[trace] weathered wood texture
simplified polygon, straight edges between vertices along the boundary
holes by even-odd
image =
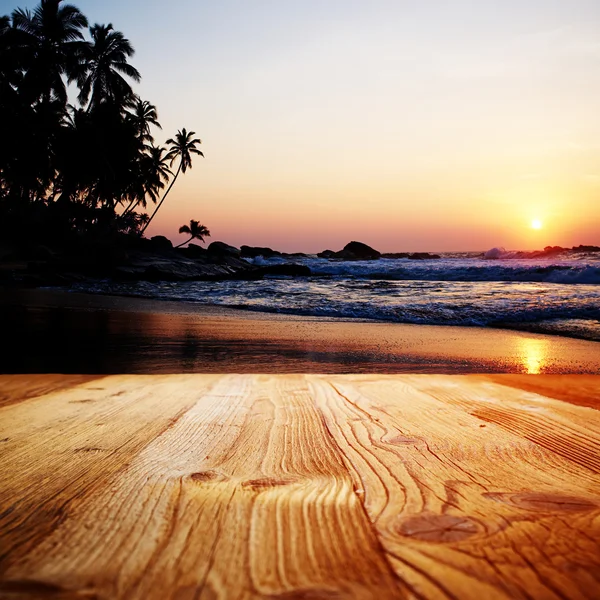
[[[89,378],[0,376],[0,598],[190,599],[195,598],[507,598],[600,598],[600,412],[592,407],[599,396],[600,378],[470,376],[166,375]]]

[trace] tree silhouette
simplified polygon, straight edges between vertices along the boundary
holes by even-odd
[[[147,196],[152,202],[156,203],[160,190],[164,188],[165,184],[173,174],[168,166],[168,160],[165,148],[154,146],[148,146],[139,164],[140,169],[139,176],[134,183],[134,190],[132,194],[132,198],[129,205],[122,214],[122,216],[133,210],[140,205],[145,209],[147,205]]]
[[[42,243],[61,244],[69,240],[118,235],[124,233],[142,235],[169,193],[178,175],[190,168],[193,153],[203,156],[197,147],[202,142],[184,129],[162,147],[154,144],[153,128],[160,128],[156,106],[136,95],[132,86],[140,80],[140,74],[129,62],[134,53],[132,43],[110,24],[88,26],[88,21],[78,8],[61,0],[43,0],[32,10],[16,8],[10,16],[0,16],[0,138],[6,143],[0,144],[0,239],[19,241],[18,231],[27,230]],[[144,211],[150,202],[157,205],[150,218]],[[70,100],[73,82],[79,103]],[[171,168],[179,157],[179,165],[174,176]]]
[[[195,132],[187,132],[185,128],[178,131],[175,137],[166,141],[171,146],[166,157],[171,160],[171,166],[179,156],[179,166],[172,182],[141,232],[143,234],[153,219],[171,190],[180,172],[185,173],[187,169],[191,169],[192,164],[191,155],[196,154],[204,157],[203,153],[197,149],[197,145],[201,144],[201,140],[197,138],[193,138]]]
[[[134,49],[128,39],[120,32],[114,30],[112,24],[104,25],[95,24],[90,30],[93,43],[87,43],[82,47],[81,52],[84,62],[80,63],[77,81],[80,91],[78,99],[83,106],[89,101],[88,110],[92,110],[104,102],[109,102],[119,106],[124,106],[128,101],[132,103],[134,95],[132,88],[123,76],[123,74],[137,82],[141,81],[141,75],[135,68],[128,63],[127,59],[134,54]]]
[[[150,131],[150,126],[154,126],[162,130],[162,127],[158,121],[158,116],[156,107],[149,102],[136,97],[131,110],[128,114],[128,118],[134,125],[138,138],[144,143],[152,144],[154,139]]]
[[[210,232],[205,226],[200,224],[199,221],[194,220],[190,220],[189,226],[185,225],[181,226],[178,233],[188,233],[191,237],[174,248],[178,248],[188,243],[193,239],[197,239],[202,242],[204,242],[204,237],[210,237]]]
[[[53,98],[66,104],[67,92],[63,75],[70,79],[76,75],[81,59],[81,53],[85,45],[82,29],[88,26],[87,18],[73,5],[63,4],[62,0],[41,0],[40,5],[32,11],[17,8],[12,14],[12,27],[21,33],[19,44],[31,57],[30,64],[23,79],[22,90],[30,102],[41,98],[48,103]]]

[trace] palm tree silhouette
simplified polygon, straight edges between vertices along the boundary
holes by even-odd
[[[139,176],[134,183],[132,197],[130,203],[120,216],[123,216],[141,206],[146,209],[147,204],[146,197],[156,204],[160,190],[164,188],[165,184],[173,174],[168,165],[168,157],[164,148],[150,145],[146,147],[145,152],[139,162]]]
[[[185,173],[188,168],[191,169],[191,155],[196,154],[204,157],[203,153],[197,149],[197,145],[201,144],[201,140],[197,138],[193,138],[195,132],[187,132],[185,128],[178,131],[174,139],[169,139],[166,143],[171,145],[166,157],[171,160],[171,166],[179,156],[180,160],[179,166],[172,182],[142,230],[140,234],[143,234],[157,213],[173,186],[180,172]]]
[[[41,98],[47,102],[54,98],[65,104],[67,99],[67,93],[63,75],[72,80],[76,73],[81,62],[81,53],[86,44],[81,30],[88,25],[87,19],[74,5],[62,5],[62,0],[41,0],[40,5],[34,9],[33,14],[30,10],[16,9],[12,14],[13,28],[22,33],[22,44],[33,57],[29,68],[24,76],[23,89],[31,103]]]
[[[152,144],[154,139],[150,132],[150,126],[154,126],[162,130],[162,127],[158,121],[158,116],[156,106],[138,97],[136,97],[132,107],[132,111],[128,114],[128,118],[135,128],[138,138],[144,143]]]
[[[89,98],[88,112],[105,102],[109,102],[121,107],[133,100],[134,95],[130,85],[123,76],[123,74],[137,82],[141,80],[141,74],[132,66],[126,60],[136,52],[127,38],[120,32],[114,30],[112,24],[104,25],[96,24],[89,29],[93,41],[85,45],[82,55],[85,60],[84,68],[80,70],[77,80],[80,91],[78,99],[82,106],[86,104]]]
[[[194,133],[182,128],[163,148],[154,145],[153,127],[160,128],[156,106],[138,97],[131,88],[141,75],[129,62],[134,53],[133,44],[110,24],[88,26],[88,19],[68,0],[38,0],[35,8],[14,10],[9,17],[0,15],[0,138],[11,142],[0,145],[0,240],[6,235],[12,237],[34,216],[36,233],[46,240],[62,244],[73,236],[98,235],[142,234],[164,202],[179,174],[192,167],[192,154],[203,156]],[[188,227],[191,237],[210,235],[197,221],[192,233],[193,220]],[[150,219],[143,211],[150,202],[155,205]],[[179,164],[175,174],[171,170],[178,158]],[[73,99],[71,92],[79,101],[75,109]],[[42,226],[45,218],[52,226]]]
[[[197,239],[202,242],[204,242],[204,237],[210,237],[210,232],[205,226],[200,224],[199,221],[194,220],[190,220],[189,226],[185,225],[181,226],[178,233],[188,233],[191,237],[174,248],[178,248],[188,243],[193,239]]]
[[[11,27],[10,16],[0,16],[0,105],[4,104],[6,94],[15,94],[15,88],[19,85],[22,74],[23,65],[22,56],[22,50],[20,47],[19,38],[22,33]]]

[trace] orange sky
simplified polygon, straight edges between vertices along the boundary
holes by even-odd
[[[76,3],[93,22],[111,22],[131,39],[137,51],[133,61],[144,77],[138,93],[158,106],[163,132],[156,132],[160,143],[184,126],[201,136],[206,158],[195,158],[192,170],[180,178],[148,232],[181,241],[177,228],[194,217],[211,229],[212,238],[238,246],[242,244],[269,246],[285,251],[337,250],[350,240],[361,240],[383,251],[484,250],[498,245],[511,249],[532,249],[550,245],[600,244],[600,3],[596,0],[513,0],[486,2],[432,0],[426,3],[344,0],[292,2],[225,0],[216,4],[181,0],[168,12],[158,0],[126,2],[84,0]],[[539,232],[530,227],[533,218],[543,221]]]

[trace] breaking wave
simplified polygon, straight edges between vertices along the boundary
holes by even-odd
[[[325,318],[364,319],[415,324],[504,327],[600,340],[600,263],[597,259],[550,261],[520,259],[492,264],[481,256],[475,257],[445,257],[435,260],[395,259],[359,262],[331,261],[310,257],[293,260],[311,267],[311,277],[270,277],[256,281],[241,281],[161,283],[142,282],[120,283],[105,281],[74,286],[75,290],[226,306],[254,310]],[[291,261],[279,258],[265,260],[259,257],[255,264],[274,264]]]

